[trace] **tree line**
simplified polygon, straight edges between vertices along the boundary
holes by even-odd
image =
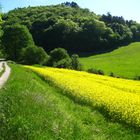
[[[116,48],[121,45],[129,43],[133,41],[140,41],[140,24],[134,21],[128,21],[121,17],[113,16],[109,13],[101,16],[89,11],[89,9],[83,9],[79,7],[76,3],[72,2],[72,3],[67,2],[65,3],[53,6],[43,6],[35,7],[21,8],[15,9],[3,15],[3,20],[5,21],[3,25],[4,27],[9,25],[18,24],[25,25],[29,30],[33,37],[35,44],[42,47],[47,51],[51,51],[55,48],[60,47],[64,48],[70,52],[78,53],[83,52],[90,52],[105,51],[110,50]]]
[[[130,20],[130,21],[124,19],[123,17],[113,16],[109,13],[105,15],[97,15],[93,12],[88,9],[83,9],[79,7],[77,3],[73,2],[68,2],[57,5],[51,6],[43,6],[22,8],[18,8],[8,12],[2,15],[3,22],[1,25],[1,48],[5,54],[7,58],[18,62],[29,63],[36,63],[40,61],[45,64],[47,59],[49,59],[48,65],[58,66],[58,67],[66,65],[68,61],[72,66],[73,60],[77,60],[78,56],[75,54],[70,60],[70,56],[67,55],[67,51],[72,54],[75,53],[79,54],[85,52],[83,53],[94,52],[99,52],[112,50],[122,45],[127,44],[134,41],[140,41],[140,24],[135,21]],[[46,54],[46,52],[51,55],[53,51],[59,53],[65,54],[66,56],[66,60],[62,59],[58,61],[54,60]],[[59,48],[57,51],[54,49]],[[66,52],[63,49],[67,50]],[[45,58],[44,60],[41,58]]]

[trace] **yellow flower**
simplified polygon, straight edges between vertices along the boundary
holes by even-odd
[[[40,68],[29,66],[24,66],[34,71],[45,78],[46,80],[50,81],[54,84],[65,91],[68,91],[65,93],[70,94],[74,97],[88,102],[94,106],[105,109],[108,113],[111,116],[127,123],[130,123],[138,127],[140,127],[140,82],[138,81],[129,80],[113,78],[108,76],[104,76],[86,73],[87,72],[80,72],[72,70],[63,69],[51,68]]]

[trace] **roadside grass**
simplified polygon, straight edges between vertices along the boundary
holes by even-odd
[[[19,65],[10,64],[12,70],[10,78],[5,87],[0,90],[0,139],[5,140],[52,140],[114,140],[140,140],[140,133],[134,129],[128,126],[125,126],[116,122],[114,122],[106,118],[97,110],[84,105],[79,104],[75,102],[71,99],[63,95],[59,89],[54,87],[48,83],[44,81],[38,76],[30,70],[26,69]]]
[[[2,76],[5,71],[5,67],[6,69],[4,62],[2,65],[2,70],[0,72],[0,78]]]
[[[104,71],[106,75],[110,75],[111,72],[115,74],[116,76],[120,76],[123,78],[129,78],[133,79],[138,77],[139,75],[140,77],[140,42],[134,42],[136,43],[131,43],[131,44],[127,46],[121,47],[111,52],[97,55],[92,55],[94,56],[80,58],[80,62],[82,63],[84,69],[87,70],[91,68],[100,69]]]

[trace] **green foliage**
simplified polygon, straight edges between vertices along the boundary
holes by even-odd
[[[6,69],[5,64],[4,62],[2,65],[2,69],[0,71],[0,78],[5,71],[5,67]]]
[[[59,46],[64,48],[70,52],[74,53],[87,52],[95,52],[112,50],[116,48],[121,45],[127,44],[133,41],[140,41],[140,24],[130,20],[131,21],[124,20],[124,17],[113,16],[109,13],[106,15],[98,16],[92,12],[87,9],[83,9],[78,6],[75,2],[66,2],[60,5],[50,6],[31,7],[25,8],[19,8],[11,11],[3,16],[3,20],[5,21],[3,26],[10,25],[17,23],[27,26],[31,33],[34,39],[36,45],[41,46],[47,51],[51,51]],[[14,20],[13,18],[14,15]]]
[[[104,74],[103,70],[98,70],[98,74],[100,75],[104,75]]]
[[[0,58],[4,58],[4,53],[2,49],[0,51]]]
[[[47,53],[42,49],[44,48],[33,46],[28,46],[30,47],[23,48],[22,53],[22,59],[24,64],[30,64],[28,65],[37,64],[43,64],[47,63],[48,57]]]
[[[140,41],[140,24],[135,21],[131,20],[130,21],[126,20],[123,20],[125,19],[121,16],[122,17],[115,16],[113,16],[109,13],[107,13],[107,15],[102,15],[101,20],[105,22],[107,26],[108,26],[113,30],[116,35],[117,33],[118,38],[114,43],[118,45],[122,45],[126,44],[130,42],[136,41]]]
[[[110,72],[109,76],[114,77],[116,77],[114,73],[112,72]]]
[[[51,66],[61,68],[70,68],[71,66],[71,60],[69,55],[65,49],[61,48],[57,48],[53,50],[50,52],[50,55],[48,65]]]
[[[76,54],[74,54],[70,57],[66,50],[62,48],[56,48],[50,52],[49,60],[48,61],[47,65],[59,68],[68,68],[77,70],[81,70],[82,69],[81,65],[79,61],[79,56]]]
[[[62,3],[62,5],[69,6],[75,8],[79,8],[78,4],[74,2],[64,2],[66,3]]]
[[[100,70],[98,70],[94,68],[91,68],[87,70],[87,72],[96,74],[103,75],[104,75],[104,71],[99,69]]]
[[[133,34],[129,28],[125,25],[117,23],[113,23],[109,26],[113,29],[113,31],[119,35],[119,40],[122,41],[128,42],[132,40]]]
[[[70,66],[71,62],[70,58],[65,58],[61,60],[60,60],[56,62],[56,60],[53,64],[53,67],[62,68],[71,68],[71,64]]]
[[[86,71],[90,73],[98,74],[98,73],[97,69],[91,68],[90,68]]]
[[[136,76],[135,75],[134,80],[140,80],[140,76]]]
[[[50,57],[54,60],[52,61],[56,61],[56,62],[63,59],[70,57],[69,56],[66,50],[62,48],[57,48],[55,49],[50,52]]]
[[[10,25],[17,23],[22,24],[28,27],[34,39],[36,45],[41,46],[47,51],[51,51],[59,46],[64,48],[70,52],[74,53],[85,52],[95,52],[111,50],[116,48],[120,45],[126,44],[135,40],[140,39],[140,24],[131,21],[127,21],[122,17],[113,16],[109,13],[106,15],[98,16],[91,12],[87,9],[83,9],[78,6],[75,2],[69,3],[71,2],[67,2],[62,4],[53,6],[44,6],[36,7],[20,8],[13,10],[3,16],[3,20],[5,21],[3,26]],[[14,15],[14,20],[13,18]]]
[[[0,7],[0,57],[3,57],[4,55],[2,49],[2,43],[1,39],[3,34],[2,27],[3,22],[2,17],[1,8],[1,4]]]
[[[72,69],[77,70],[81,70],[82,68],[81,63],[80,65],[79,56],[77,54],[73,54],[71,57],[71,65]]]
[[[4,21],[3,25],[4,33],[2,40],[3,40],[3,47],[8,59],[14,60],[19,62],[21,60],[20,56],[21,56],[22,49],[34,45],[33,40],[37,46],[41,46],[47,53],[56,48],[59,47],[66,49],[70,54],[76,53],[80,54],[82,52],[86,53],[90,52],[103,52],[110,51],[115,49],[119,46],[125,45],[133,41],[140,41],[140,24],[131,20],[129,21],[125,20],[123,17],[113,16],[109,13],[107,15],[97,16],[95,13],[91,12],[87,9],[83,9],[78,6],[75,2],[68,2],[53,6],[42,6],[36,7],[20,8],[10,11],[2,16]],[[58,67],[70,67],[71,60],[68,55],[67,59],[60,58],[60,62],[54,60],[57,58],[49,58],[49,63],[45,62],[43,64]],[[27,27],[29,30],[28,32]],[[31,37],[30,32],[32,35]]]
[[[4,51],[7,57],[7,59],[10,59],[16,61],[20,61],[21,57],[21,52],[23,51],[20,51],[24,48],[34,45],[34,43],[31,35],[27,28],[27,27],[23,26],[25,25],[21,25],[15,24],[17,25],[13,25],[4,27],[4,33],[2,38],[3,48]]]
[[[45,41],[46,45],[51,46],[51,50],[57,48],[57,46],[62,47],[68,50],[74,51],[74,48],[72,47],[76,46],[75,42],[79,31],[80,31],[80,28],[78,24],[69,19],[65,20],[63,19],[59,19],[54,25],[49,27],[49,28],[44,31],[44,35],[46,39],[47,37],[47,43],[45,39]]]

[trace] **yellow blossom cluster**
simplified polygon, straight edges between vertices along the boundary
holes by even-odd
[[[41,68],[29,66],[25,66],[31,69],[37,73],[42,76],[47,80],[52,82],[56,86],[62,89],[68,93],[66,94],[70,94],[74,97],[80,100],[84,99],[85,100],[89,102],[92,106],[105,110],[112,118],[116,119],[116,118],[127,123],[134,125],[137,127],[140,127],[140,82],[138,81],[129,80],[117,78],[113,78],[108,76],[103,76],[94,74],[90,74],[86,72],[82,72],[71,70],[64,69],[50,68]]]

